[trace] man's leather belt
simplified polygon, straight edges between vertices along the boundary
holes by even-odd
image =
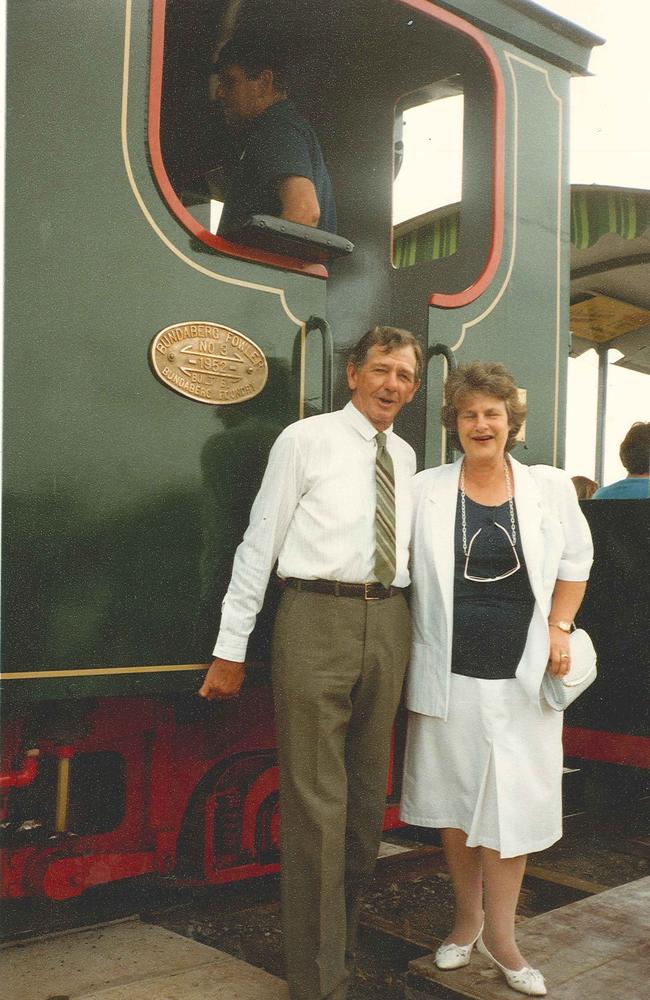
[[[358,583],[352,583],[317,579],[313,580],[306,580],[294,578],[287,578],[286,585],[299,590],[344,597],[354,597],[369,600],[379,600],[392,597],[402,592],[403,588],[393,587],[385,588],[380,582]]]

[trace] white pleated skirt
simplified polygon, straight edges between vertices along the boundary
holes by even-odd
[[[562,714],[544,705],[541,711],[531,704],[517,679],[486,680],[451,674],[448,720],[409,712],[401,809],[402,820],[417,826],[460,829],[467,834],[467,846],[492,848],[504,859],[542,850],[562,836]]]

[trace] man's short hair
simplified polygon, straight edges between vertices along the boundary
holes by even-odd
[[[648,475],[650,468],[650,422],[643,422],[639,421],[632,424],[620,446],[619,453],[621,461],[628,472],[637,475]]]
[[[217,73],[233,65],[239,65],[248,79],[258,78],[265,69],[272,69],[275,89],[282,92],[287,90],[289,85],[288,72],[288,59],[281,41],[251,32],[241,32],[224,44],[213,66],[213,72]]]
[[[414,350],[416,363],[415,370],[416,381],[420,381],[422,375],[423,361],[422,349],[416,337],[410,332],[403,329],[385,326],[375,326],[367,332],[363,336],[351,350],[348,357],[348,362],[358,369],[364,364],[371,348],[376,346],[386,353],[399,348],[410,347]]]

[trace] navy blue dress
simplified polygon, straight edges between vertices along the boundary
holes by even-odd
[[[459,492],[456,514],[455,537],[454,612],[451,673],[486,679],[502,679],[514,677],[525,646],[534,606],[534,599],[522,550],[515,506],[516,550],[521,568],[512,575],[493,582],[476,582],[465,578],[466,561],[469,575],[486,578],[500,576],[517,564],[511,543],[512,529],[508,502],[496,507],[478,504],[466,496],[466,531],[468,548],[476,531],[481,530],[471,547],[469,561],[464,554],[462,532],[461,497]],[[495,526],[495,522],[503,527],[507,533]]]

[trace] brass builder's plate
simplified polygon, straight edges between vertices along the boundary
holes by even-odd
[[[165,328],[156,334],[150,346],[150,360],[154,373],[165,386],[182,395],[198,402],[215,405],[228,405],[242,402],[255,396],[263,389],[268,377],[267,359],[261,349],[245,335],[228,327],[209,322],[183,322]]]

